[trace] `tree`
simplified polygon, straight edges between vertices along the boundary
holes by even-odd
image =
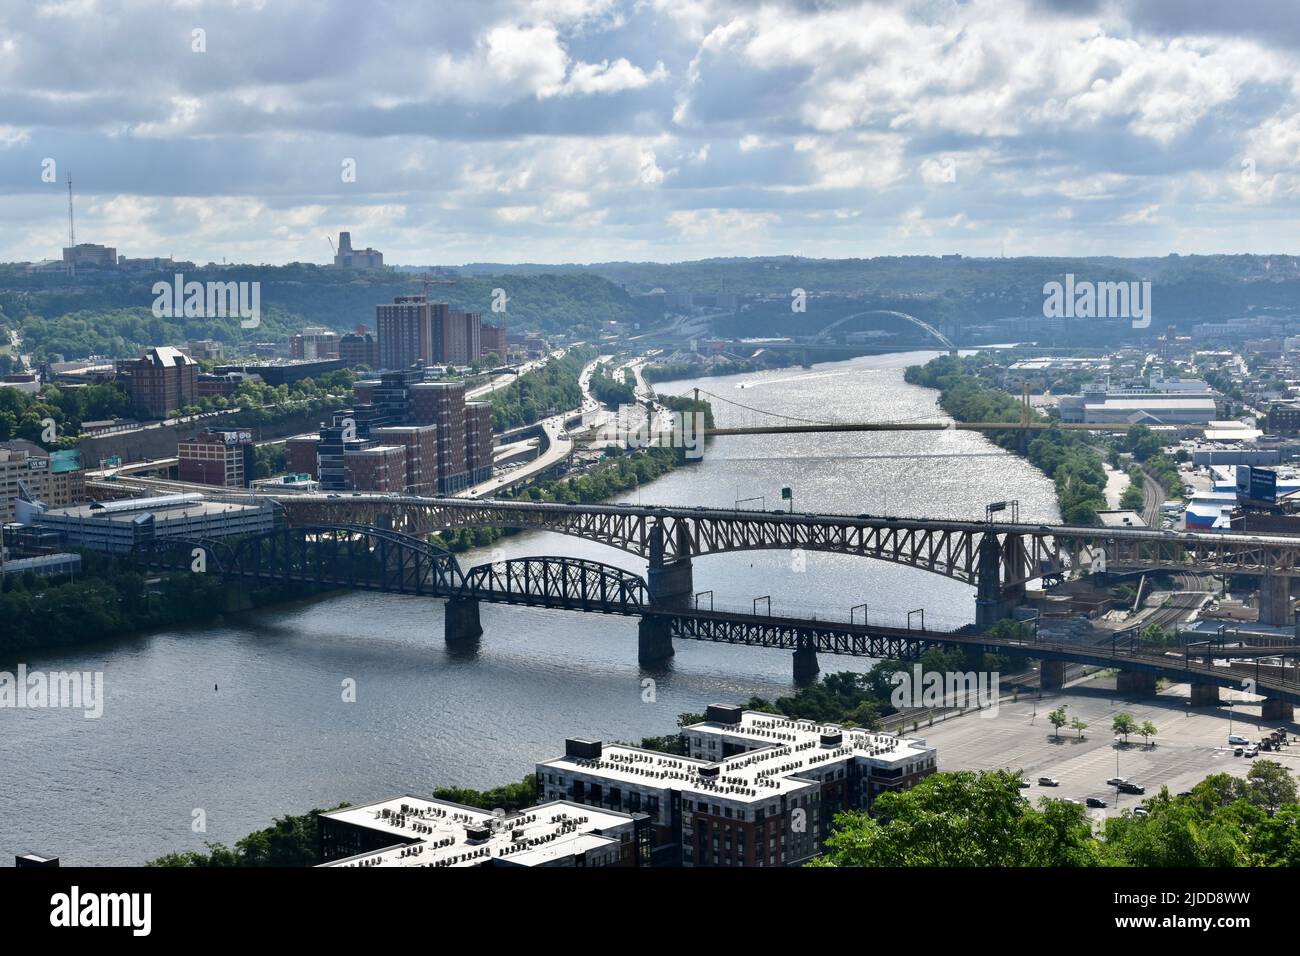
[[[1055,738],[1059,739],[1059,729],[1067,723],[1066,706],[1063,705],[1048,714],[1048,720],[1053,725]]]
[[[885,866],[1071,866],[1095,864],[1099,854],[1083,806],[1045,799],[1037,811],[1020,794],[1020,775],[1007,771],[931,774],[910,790],[880,794],[875,803],[879,818],[860,812],[842,813],[835,818],[835,832],[827,839],[825,856],[810,865],[874,867]]]
[[[1151,742],[1151,738],[1154,738],[1158,732],[1157,728],[1149,721],[1144,721],[1139,729],[1139,733],[1143,736],[1145,742],[1150,746],[1155,746]]]
[[[1078,732],[1079,739],[1083,739],[1083,731],[1090,725],[1076,716],[1071,721],[1070,726]]]
[[[1297,804],[1297,786],[1289,771],[1278,762],[1270,760],[1256,760],[1247,774],[1247,789],[1246,798],[1250,803],[1263,809],[1272,816],[1283,804]]]
[[[1112,724],[1112,733],[1123,735],[1125,743],[1127,743],[1129,734],[1136,732],[1138,728],[1136,722],[1132,716],[1125,712],[1122,712],[1114,717]]]

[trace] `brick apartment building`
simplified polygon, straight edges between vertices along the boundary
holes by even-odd
[[[286,470],[291,473],[300,474],[308,474],[314,480],[319,478],[319,466],[317,456],[320,439],[318,435],[300,435],[288,439],[285,444],[286,460]]]
[[[197,395],[198,363],[178,350],[170,347],[158,347],[147,350],[139,359],[117,362],[117,372],[125,385],[133,407],[138,415],[154,418],[164,418],[170,412],[195,403]]]
[[[437,426],[438,448],[437,480],[439,494],[455,494],[471,484],[466,445],[466,419],[465,386],[460,383],[419,383],[411,387],[411,419],[416,424]]]
[[[338,356],[345,366],[353,368],[360,367],[376,370],[379,366],[379,352],[377,338],[367,330],[366,326],[360,325],[353,332],[344,335],[340,338]]]
[[[486,402],[469,402],[464,404],[465,414],[465,432],[466,464],[470,484],[477,484],[490,479],[492,472],[494,444],[492,406]]]
[[[490,353],[495,354],[499,361],[505,363],[508,354],[506,330],[504,326],[499,326],[488,324],[482,324],[480,329],[481,343],[481,353],[485,356]]]
[[[402,445],[369,444],[363,447],[345,449],[342,458],[348,488],[380,493],[399,492],[405,489],[407,470],[407,448]]]
[[[382,368],[393,370],[435,365],[468,365],[481,357],[481,313],[451,309],[447,303],[430,302],[425,295],[397,296],[393,303],[376,305],[376,325],[379,363]]]
[[[400,445],[405,451],[405,474],[403,486],[387,489],[418,495],[431,496],[437,493],[438,472],[437,468],[438,454],[437,428],[433,425],[394,425],[372,429],[370,434],[376,440],[388,445]]]
[[[680,756],[588,740],[569,739],[564,756],[537,764],[539,796],[649,816],[654,833],[653,861],[663,865],[761,867],[798,865],[819,853],[835,814],[846,809],[869,809],[880,792],[908,788],[936,769],[937,751],[922,741],[804,721],[795,721],[738,707],[710,705],[704,721],[683,729],[690,756]]]

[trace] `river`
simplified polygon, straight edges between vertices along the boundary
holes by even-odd
[[[487,787],[521,779],[537,761],[561,754],[566,735],[628,740],[674,731],[676,715],[715,702],[784,695],[793,690],[789,652],[681,641],[667,669],[645,672],[637,665],[635,619],[484,604],[482,638],[473,652],[450,652],[442,639],[442,605],[439,601],[357,592],[283,606],[199,626],[27,657],[29,669],[103,671],[106,701],[99,720],[68,710],[0,710],[0,851],[57,854],[65,864],[137,864],[173,850],[201,849],[205,841],[232,842],[283,814],[453,785]],[[725,506],[780,507],[780,488],[791,486],[796,510],[967,518],[982,517],[988,501],[1015,497],[1027,522],[1058,519],[1052,484],[1030,465],[969,432],[891,432],[720,437],[700,462],[681,468],[624,498],[648,504]],[[705,557],[694,562],[696,591],[712,590],[718,606],[749,608],[754,598],[770,596],[772,612],[839,616],[866,602],[873,620],[899,621],[923,606],[928,626],[956,626],[974,619],[973,588],[917,569],[833,555],[757,552]],[[660,394],[683,394],[697,387],[747,405],[810,420],[906,420],[938,416],[935,392],[905,384],[902,369],[936,353],[905,353],[795,369],[658,384]],[[645,571],[639,560],[606,547],[551,533],[528,533],[462,557],[463,565],[533,554],[571,554]],[[868,669],[870,661],[822,656],[822,671]],[[717,423],[743,423],[749,414],[715,401]],[[344,702],[346,681],[355,682],[355,702]]]

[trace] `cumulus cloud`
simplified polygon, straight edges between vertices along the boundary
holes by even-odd
[[[1257,3],[1248,17],[1211,2],[1007,0],[494,0],[433,7],[413,1],[359,6],[336,0],[189,0],[162,5],[146,0],[52,0],[0,7],[0,259],[55,257],[66,209],[61,180],[72,169],[78,186],[79,236],[116,245],[126,254],[281,261],[328,258],[321,234],[344,227],[395,262],[649,258],[782,253],[849,255],[960,251],[986,255],[1005,241],[1036,252],[1276,251],[1290,246],[1300,192],[1300,33],[1285,1]],[[60,183],[40,178],[44,158],[57,159]],[[344,160],[355,163],[355,182],[339,177]],[[193,30],[204,30],[205,50],[193,50]]]

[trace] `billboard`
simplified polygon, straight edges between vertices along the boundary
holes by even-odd
[[[1277,489],[1277,472],[1273,469],[1254,466],[1236,466],[1236,486],[1238,496],[1251,500],[1271,503],[1276,501]]]

